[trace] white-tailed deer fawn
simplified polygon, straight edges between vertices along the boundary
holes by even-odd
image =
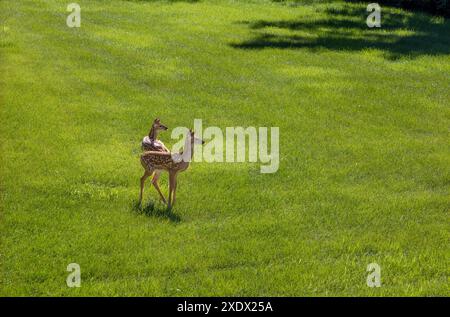
[[[140,181],[140,188],[139,205],[142,206],[143,191],[145,182],[145,180],[153,174],[164,170],[169,173],[169,185],[168,206],[169,210],[175,203],[177,183],[177,177],[178,173],[184,171],[188,168],[194,152],[194,144],[203,144],[204,142],[194,136],[194,132],[190,130],[186,137],[185,144],[182,152],[173,154],[165,152],[148,151],[143,153],[141,156],[141,163],[145,171]],[[156,181],[155,187],[158,191],[164,202],[165,202],[164,196],[162,194]]]

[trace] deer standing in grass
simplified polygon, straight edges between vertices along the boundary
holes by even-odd
[[[146,179],[154,173],[159,173],[164,170],[169,173],[169,192],[167,205],[169,209],[174,205],[176,197],[177,179],[178,173],[185,171],[188,168],[194,152],[194,144],[204,144],[204,142],[198,138],[194,137],[194,131],[190,130],[186,137],[185,144],[182,152],[171,154],[173,153],[150,151],[144,152],[141,156],[141,163],[145,171],[140,181],[140,188],[139,205],[142,206],[142,202],[144,186]],[[166,202],[162,194],[159,189],[159,186],[155,185],[165,204]]]

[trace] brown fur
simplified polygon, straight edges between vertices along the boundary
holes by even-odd
[[[139,202],[140,206],[142,203],[142,199],[145,180],[154,173],[158,176],[153,178],[152,182],[160,195],[161,199],[166,203],[166,201],[159,188],[157,181],[162,170],[169,172],[169,188],[168,207],[171,208],[175,202],[177,182],[177,177],[178,173],[186,170],[189,166],[189,162],[182,161],[178,162],[175,162],[171,153],[152,151],[146,151],[141,156],[141,164],[145,170],[144,174],[141,178],[141,186]],[[195,139],[194,132],[190,131],[191,159],[193,154],[193,148]],[[177,154],[181,156],[181,153]]]

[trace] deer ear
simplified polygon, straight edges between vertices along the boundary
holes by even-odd
[[[159,123],[161,121],[159,120],[161,119],[157,118],[156,117],[155,122]]]

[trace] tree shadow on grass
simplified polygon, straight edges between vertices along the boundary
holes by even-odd
[[[286,49],[303,49],[316,50],[325,49],[339,51],[358,51],[366,49],[377,49],[382,51],[387,59],[394,60],[404,57],[414,58],[424,55],[445,55],[450,53],[450,24],[448,20],[440,19],[421,13],[411,13],[388,9],[382,11],[382,28],[368,28],[366,24],[367,13],[365,7],[346,6],[317,10],[322,17],[318,18],[305,16],[297,20],[267,20],[245,21],[239,23],[247,25],[254,33],[254,37],[243,42],[230,44],[233,48],[252,50],[271,48]]]
[[[134,210],[139,213],[145,214],[146,216],[151,217],[170,220],[172,222],[177,223],[181,222],[181,217],[165,206],[157,205],[154,202],[150,201],[147,205],[140,208],[138,203],[137,202],[134,206]]]

